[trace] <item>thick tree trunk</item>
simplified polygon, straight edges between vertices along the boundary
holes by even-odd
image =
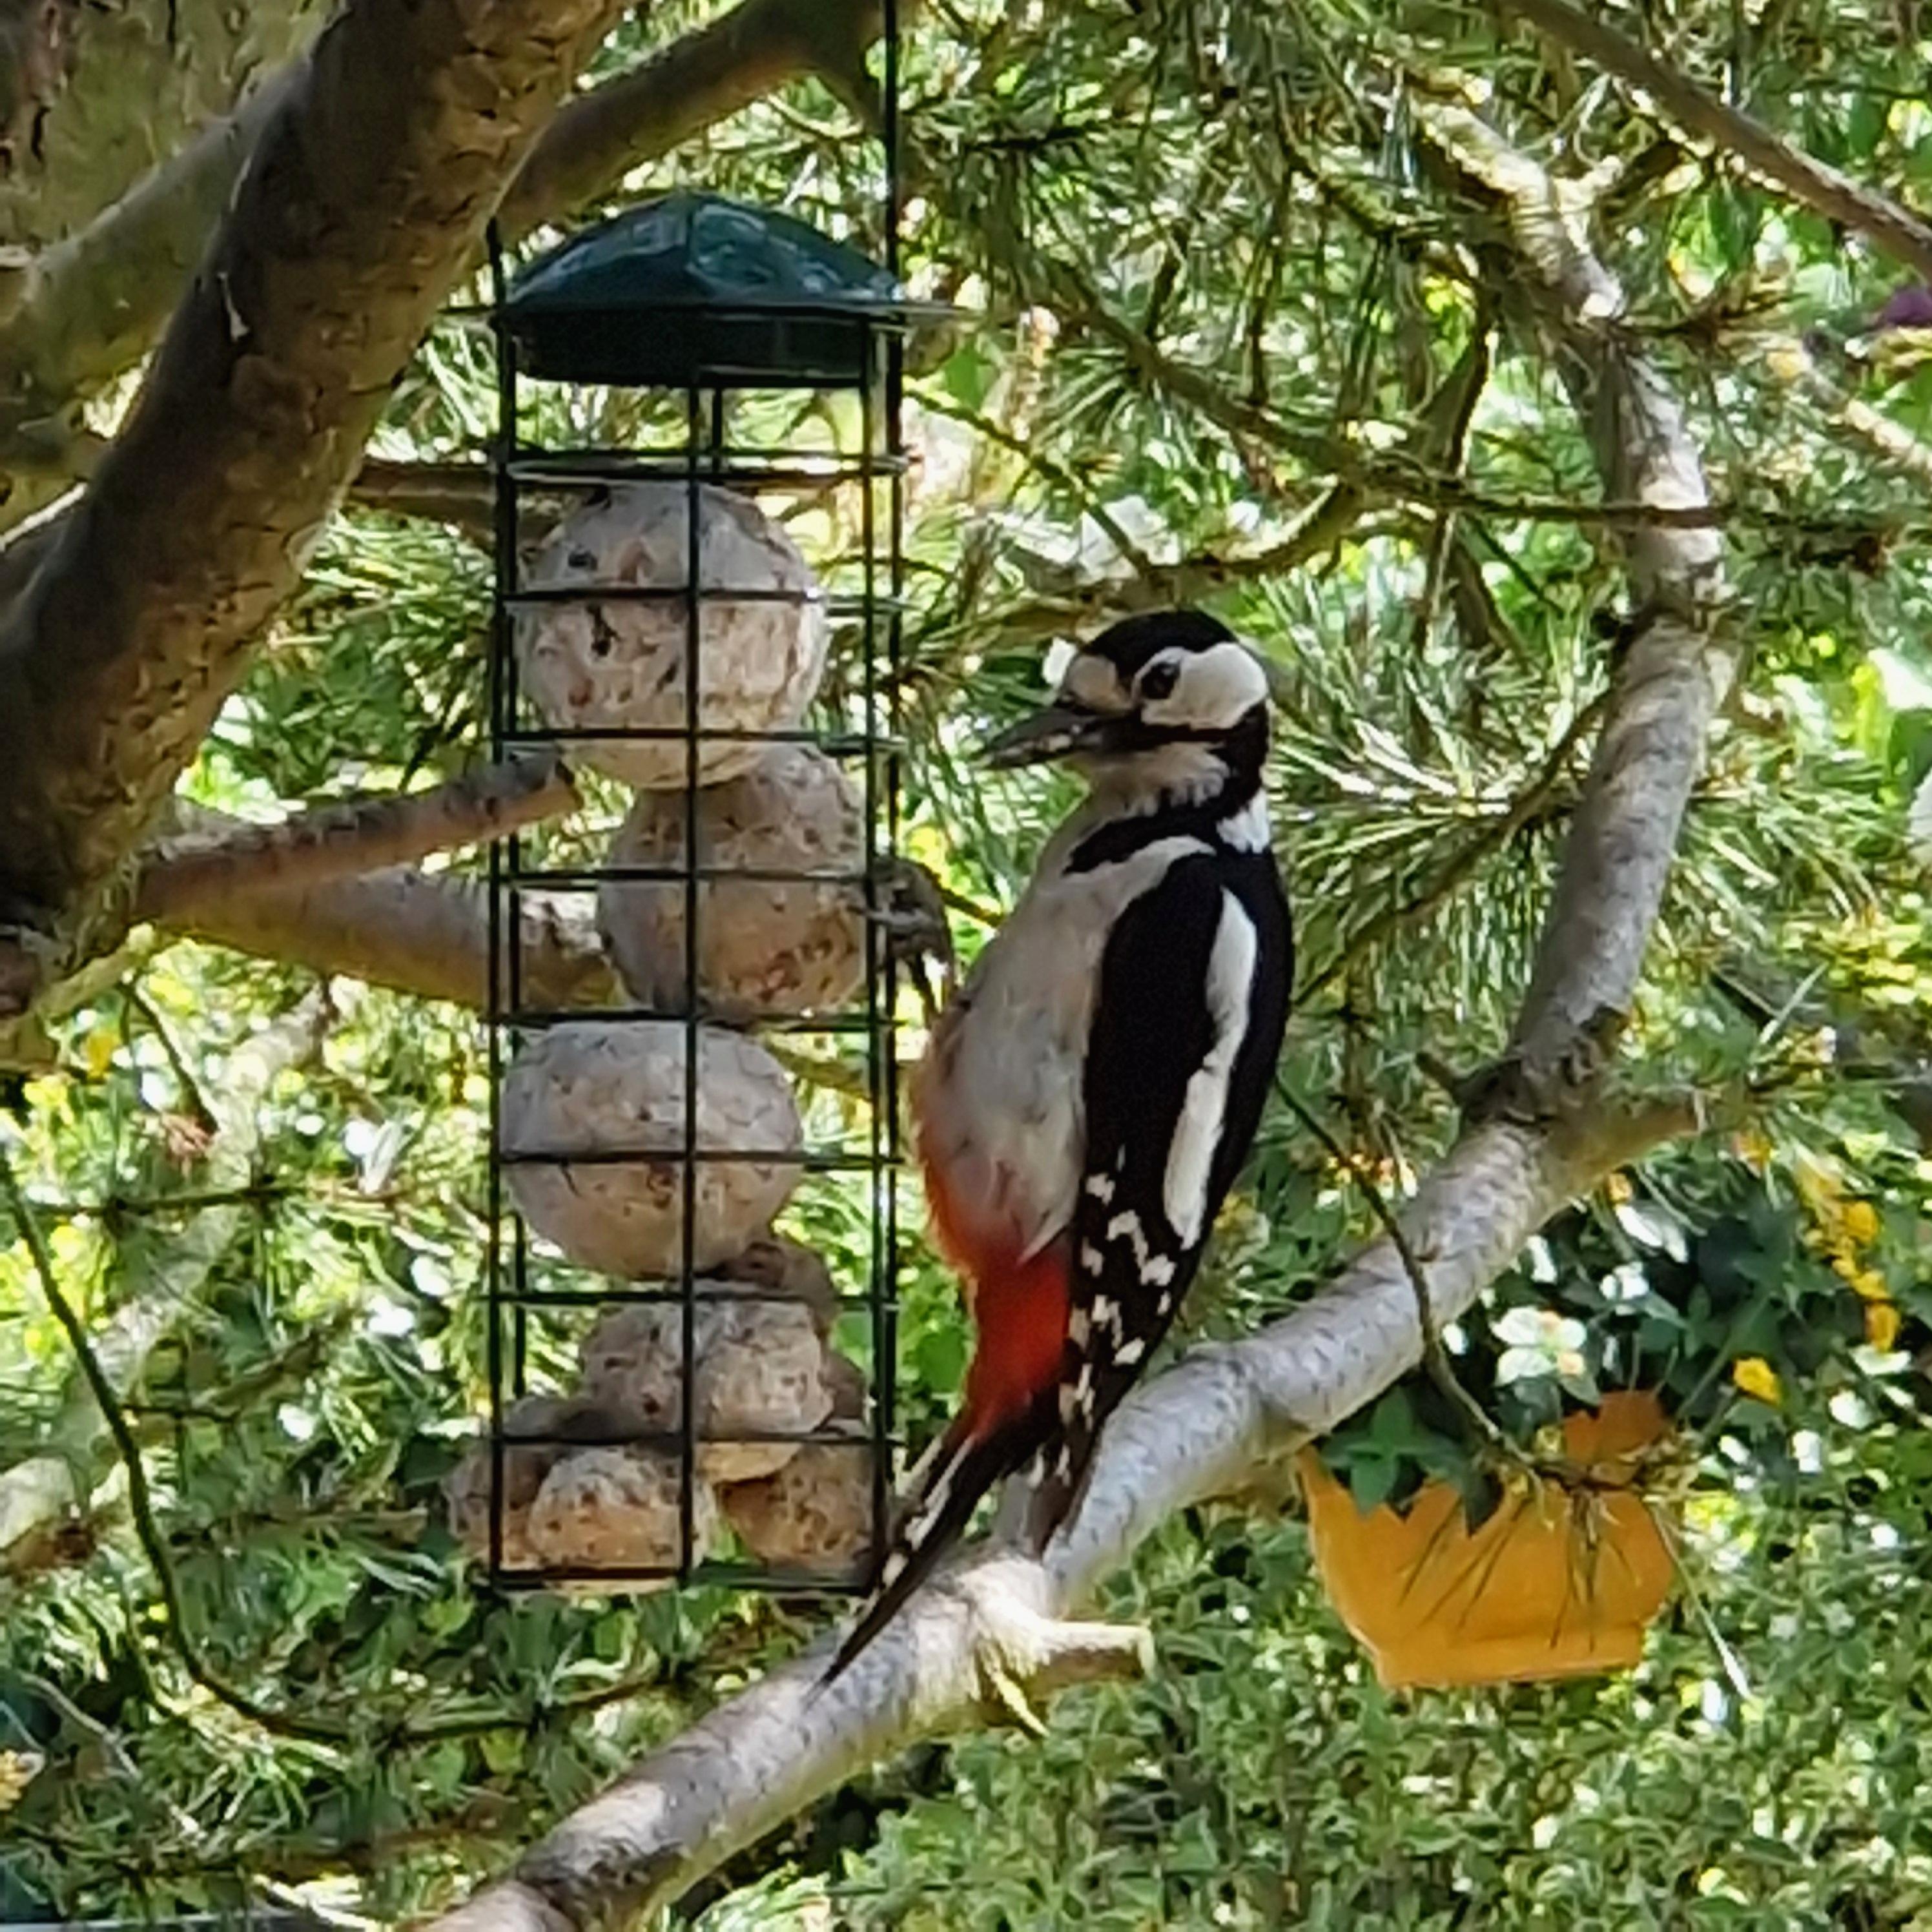
[[[56,99],[32,130],[29,146],[0,177],[0,242],[43,255],[86,226],[163,160],[228,115],[250,87],[302,52],[334,9],[324,0],[163,0],[153,5],[128,0],[0,0],[0,18],[41,16],[59,10],[68,16],[63,55],[69,69]],[[0,70],[19,45],[12,26],[6,27]]]
[[[352,475],[389,387],[477,248],[485,221],[618,8],[618,0],[504,0],[486,8],[466,0],[350,0],[260,136],[223,232],[178,314],[135,414],[0,634],[0,910],[43,938],[38,957],[16,953],[4,978],[17,1003],[47,965],[85,950],[85,916],[195,751],[246,664],[248,646],[297,580],[308,552]]]

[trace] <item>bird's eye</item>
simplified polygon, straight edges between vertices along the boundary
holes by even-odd
[[[1138,692],[1142,700],[1159,700],[1172,694],[1178,680],[1178,667],[1171,662],[1156,663],[1148,668],[1139,681]]]

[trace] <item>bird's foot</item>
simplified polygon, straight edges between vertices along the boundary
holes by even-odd
[[[883,934],[887,956],[907,971],[930,1021],[951,995],[956,972],[956,955],[942,890],[931,871],[909,858],[898,857],[884,862],[876,872],[877,902],[868,916]]]
[[[980,1707],[996,1720],[1003,1718],[1036,1737],[1046,1730],[1034,1700],[1072,1684],[1129,1679],[1148,1674],[1154,1660],[1151,1634],[1144,1628],[1063,1619],[1047,1612],[1046,1574],[1039,1564],[1016,1552],[982,1560],[952,1580],[950,1586],[968,1607],[972,1683]]]

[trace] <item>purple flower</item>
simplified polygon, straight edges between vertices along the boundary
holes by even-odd
[[[1870,326],[1873,333],[1893,328],[1932,328],[1932,287],[1922,284],[1905,286],[1894,291],[1882,307]]]

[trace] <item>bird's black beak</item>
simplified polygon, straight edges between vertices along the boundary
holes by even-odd
[[[1006,769],[1106,750],[1112,745],[1124,720],[1121,716],[1088,709],[1063,701],[1052,704],[994,736],[982,748],[985,760],[994,769]]]

